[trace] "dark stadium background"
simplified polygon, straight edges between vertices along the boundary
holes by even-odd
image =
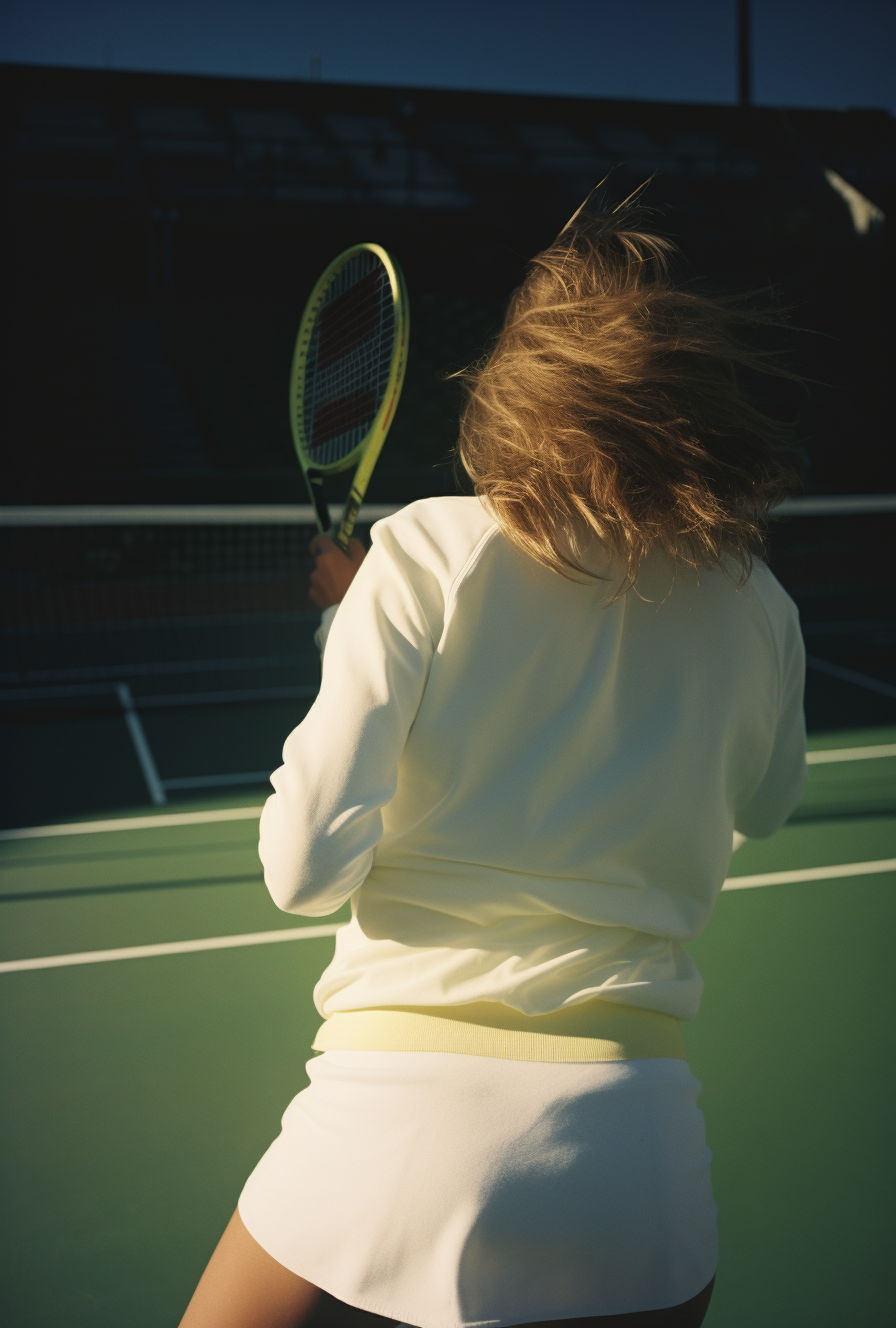
[[[3,69],[7,187],[6,285],[11,355],[7,361],[8,502],[252,502],[304,500],[283,402],[297,317],[323,259],[365,235],[395,251],[406,271],[415,321],[406,393],[370,493],[373,499],[399,502],[452,488],[445,459],[455,436],[458,395],[443,378],[481,353],[528,258],[549,242],[588,189],[609,170],[618,197],[655,175],[647,196],[661,227],[681,245],[693,274],[725,287],[774,289],[808,333],[793,336],[793,362],[815,380],[811,394],[781,404],[798,412],[807,455],[806,490],[824,493],[876,492],[893,484],[888,452],[890,305],[884,225],[858,232],[847,204],[824,177],[833,170],[885,213],[893,215],[896,127],[887,110],[832,111],[678,104],[15,66]]]
[[[721,1264],[706,1328],[878,1328],[890,1311],[888,1157],[892,1152],[892,954],[896,789],[896,614],[893,602],[892,219],[896,211],[896,6],[872,0],[754,0],[749,45],[739,44],[737,0],[570,0],[566,3],[259,0],[13,0],[0,18],[0,134],[3,186],[3,489],[0,501],[2,799],[0,803],[2,1294],[3,1321],[28,1328],[154,1328],[177,1321],[244,1183],[296,1091],[319,1019],[310,995],[349,907],[319,928],[275,909],[260,878],[256,821],[284,740],[312,703],[319,681],[304,492],[287,422],[287,382],[297,322],[314,277],[342,247],[369,238],[392,249],[406,273],[412,311],[406,390],[368,496],[383,505],[456,490],[451,456],[460,395],[448,375],[483,353],[528,259],[552,238],[598,178],[618,198],[648,178],[658,226],[681,244],[689,280],[769,294],[790,307],[793,331],[769,338],[810,381],[807,391],[762,389],[770,407],[798,421],[803,490],[771,527],[770,562],[798,605],[808,652],[809,783],[799,807],[778,835],[740,847],[708,930],[689,947],[707,982],[700,1017],[685,1029],[690,1063],[701,1084],[720,1218]]]
[[[397,503],[465,488],[451,460],[460,394],[449,375],[483,354],[530,256],[548,243],[595,182],[609,173],[608,197],[621,198],[651,176],[647,198],[658,226],[682,248],[688,278],[719,289],[759,292],[789,306],[793,331],[769,339],[809,381],[808,390],[761,388],[769,408],[798,420],[804,495],[892,495],[891,355],[892,255],[886,218],[896,211],[896,123],[888,110],[757,107],[741,68],[741,105],[592,98],[8,64],[2,68],[6,204],[6,501],[14,510],[50,505],[263,505],[306,501],[287,423],[286,388],[298,316],[323,262],[362,237],[393,250],[406,272],[412,311],[411,350],[404,396],[367,496],[372,503]],[[245,742],[223,709],[212,768],[215,779],[262,778],[276,763],[282,736],[310,703],[318,678],[307,589],[309,531],[268,527],[97,525],[3,529],[7,630],[0,705],[24,767],[92,715],[120,725],[118,682],[127,681],[137,706],[186,733],[186,707],[255,700]],[[889,511],[806,516],[773,523],[771,563],[799,604],[811,660],[806,714],[813,731],[892,722],[896,704]],[[51,768],[39,790],[45,816],[131,801],[143,784],[111,776],[116,763],[99,749],[88,779],[72,780],[69,762]],[[6,804],[7,824],[37,819],[32,780],[15,777]],[[228,602],[243,628],[186,638],[186,618],[209,628]],[[164,758],[170,780],[199,780],[200,755]],[[260,609],[283,611],[290,605],[294,618],[261,628]],[[142,645],[118,629],[139,619]],[[739,67],[732,47],[729,82],[736,98]],[[223,656],[204,678],[194,662]],[[177,662],[192,658],[190,676],[175,677]],[[178,599],[176,632],[164,595]]]

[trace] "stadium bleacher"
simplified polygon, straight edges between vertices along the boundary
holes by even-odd
[[[9,281],[18,350],[9,405],[15,438],[10,501],[261,501],[301,496],[282,401],[294,330],[305,296],[324,258],[362,236],[379,239],[398,254],[408,277],[415,318],[407,390],[372,496],[384,502],[452,489],[445,461],[453,439],[458,395],[443,376],[481,353],[529,256],[549,241],[589,188],[609,172],[619,197],[653,174],[649,195],[664,228],[681,243],[694,274],[721,285],[775,287],[796,307],[794,321],[823,336],[802,336],[796,358],[820,387],[798,406],[811,460],[809,491],[862,492],[891,488],[877,441],[886,416],[882,330],[887,314],[882,220],[896,204],[896,123],[884,110],[803,111],[586,99],[6,66],[3,129],[12,232]],[[151,428],[137,425],[153,374],[160,384]],[[122,367],[129,355],[154,362],[141,374]],[[850,474],[843,474],[842,438],[849,435]]]

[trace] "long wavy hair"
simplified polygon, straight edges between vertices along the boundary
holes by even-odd
[[[748,399],[743,378],[757,374],[803,382],[772,353],[748,342],[758,326],[784,326],[787,314],[748,301],[704,294],[672,276],[678,250],[670,240],[652,231],[638,191],[612,211],[593,206],[594,192],[551,246],[532,260],[524,282],[511,299],[502,330],[486,359],[457,375],[466,386],[456,455],[509,541],[544,565],[576,581],[595,577],[579,554],[593,536],[621,560],[626,584],[634,585],[644,555],[657,546],[673,560],[696,568],[718,564],[729,553],[747,577],[754,554],[762,552],[768,510],[797,484],[792,426],[773,418]]]

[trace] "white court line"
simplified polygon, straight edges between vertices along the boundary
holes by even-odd
[[[258,818],[263,807],[258,806],[189,813],[175,813],[162,815],[55,824],[0,830],[0,840],[10,840],[168,827]],[[812,751],[807,754],[807,764],[816,764],[895,756],[896,743],[860,747]],[[162,781],[170,787],[176,786],[174,781]]]
[[[249,806],[185,813],[176,813],[81,822],[55,824],[0,830],[0,840],[13,840],[159,828],[233,821],[260,818],[263,806]]]
[[[896,858],[871,861],[742,876],[728,878],[723,884],[722,890],[733,890],[808,881],[834,879],[896,871]]]
[[[250,946],[334,935],[343,924],[312,926],[202,939],[0,962],[0,973],[41,969]],[[889,859],[730,878],[721,886],[724,891],[812,880],[832,879],[896,871],[896,859]]]
[[[807,753],[807,764],[814,764],[829,763],[854,760],[896,756],[896,743],[859,747],[813,751]]]
[[[312,926],[192,940],[59,955],[29,959],[0,962],[0,973],[51,968],[217,950],[297,940],[305,940],[334,935],[343,924],[325,924]]]
[[[167,797],[163,783],[160,779],[154,756],[140,718],[137,712],[129,685],[125,682],[119,682],[114,686],[123,711],[126,724],[145,783],[152,803],[157,806],[166,805]]]

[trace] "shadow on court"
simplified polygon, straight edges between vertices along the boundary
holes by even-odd
[[[4,1207],[0,1244],[8,1323],[75,1328],[151,1328],[176,1322],[253,1166],[277,1132],[280,1114],[307,1081],[304,1068],[317,1022],[312,987],[332,955],[333,939],[314,932],[319,921],[279,913],[263,886],[256,850],[259,791],[233,790],[156,809],[131,805],[137,823],[112,820],[0,838],[4,962],[69,956],[65,964],[0,972],[0,1021],[4,1075],[0,1137]],[[806,797],[792,822],[770,840],[749,842],[735,854],[729,874],[763,885],[723,892],[707,930],[690,948],[707,982],[701,1015],[684,1029],[692,1068],[700,1081],[720,1217],[721,1261],[707,1328],[813,1328],[884,1323],[891,1294],[884,1245],[890,1202],[880,1179],[892,1162],[891,1104],[896,1077],[888,1020],[896,875],[896,731],[895,727],[816,736]],[[852,876],[836,864],[864,864],[874,871]],[[276,944],[269,938],[298,929],[298,937]],[[78,742],[69,747],[76,775]]]

